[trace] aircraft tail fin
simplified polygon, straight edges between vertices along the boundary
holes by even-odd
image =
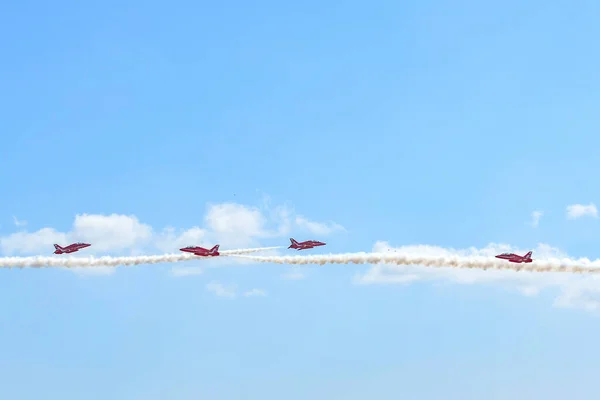
[[[212,253],[214,253],[218,251],[220,246],[219,244],[215,245],[210,251]]]
[[[290,238],[291,245],[287,248],[293,248],[293,246],[298,244],[298,243],[294,238]]]
[[[56,244],[54,244],[55,249],[58,250],[63,250],[63,249],[60,245]]]
[[[530,251],[526,254],[525,254],[524,258],[529,259],[530,259],[532,255],[532,251]]]

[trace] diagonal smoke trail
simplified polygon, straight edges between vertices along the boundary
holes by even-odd
[[[235,255],[237,257],[259,262],[285,264],[384,264],[407,265],[419,265],[434,268],[441,268],[509,270],[513,271],[542,272],[585,273],[600,273],[600,260],[591,261],[587,259],[551,259],[536,261],[529,264],[517,264],[481,256],[446,256],[442,257],[405,255],[394,253],[363,253],[357,253],[299,256],[253,256]]]
[[[34,267],[38,268],[55,267],[65,267],[69,268],[76,267],[109,267],[138,265],[147,264],[170,263],[186,261],[205,258],[189,254],[167,254],[163,255],[136,256],[130,257],[112,257],[108,256],[100,257],[76,257],[46,256],[22,257],[4,257],[0,258],[0,268],[13,268]],[[224,256],[232,256],[276,249],[280,248],[280,246],[272,247],[241,249],[229,250],[221,251],[220,254]]]

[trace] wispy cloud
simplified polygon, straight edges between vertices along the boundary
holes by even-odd
[[[15,225],[15,226],[20,227],[25,226],[27,225],[27,221],[23,220],[19,220],[16,216],[13,216],[13,221]]]
[[[309,220],[302,216],[297,216],[295,219],[296,224],[298,227],[316,235],[328,235],[334,232],[339,231],[345,231],[344,227],[336,223],[332,222],[326,223],[322,223]]]
[[[206,289],[216,295],[217,297],[234,298],[237,296],[237,285],[225,285],[218,282],[213,281],[206,285]]]
[[[234,284],[227,285],[214,281],[212,281],[206,285],[206,289],[211,292],[216,296],[226,298],[233,299],[238,297],[238,286]],[[262,289],[254,288],[242,292],[240,296],[247,297],[263,297],[267,296],[267,292]]]
[[[267,294],[265,290],[259,289],[254,288],[254,289],[244,292],[243,296],[244,295],[246,297],[265,297]]]
[[[597,208],[594,203],[591,203],[587,205],[579,204],[575,204],[567,206],[566,210],[568,219],[576,219],[581,218],[587,216],[595,218],[598,218],[598,212]]]
[[[544,215],[543,211],[535,210],[537,211],[533,211],[531,215],[532,220],[531,224],[534,228],[538,227],[540,219]]]

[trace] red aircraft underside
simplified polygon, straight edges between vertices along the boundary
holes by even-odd
[[[218,252],[219,246],[218,244],[211,249],[210,250],[202,247],[195,246],[191,246],[185,247],[180,249],[180,251],[191,253],[197,256],[218,256],[221,254]]]
[[[312,240],[310,240],[302,242],[297,242],[295,239],[291,238],[290,239],[291,245],[287,248],[290,249],[290,248],[299,250],[310,249],[318,246],[322,246],[326,245],[326,243],[318,241]]]
[[[531,257],[532,253],[531,251],[529,252],[523,256],[518,255],[513,253],[503,253],[499,255],[495,256],[495,257],[500,259],[504,259],[510,262],[517,263],[530,263],[533,261]]]
[[[91,246],[91,244],[85,243],[74,243],[62,248],[59,244],[54,244],[55,249],[54,254],[59,254],[72,253],[84,248]]]

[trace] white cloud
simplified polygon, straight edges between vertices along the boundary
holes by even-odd
[[[238,286],[233,284],[227,285],[214,281],[209,282],[211,283],[206,284],[206,289],[213,294],[218,297],[233,299],[238,297]],[[254,289],[247,290],[242,293],[242,297],[263,297],[267,296],[267,292],[263,289],[253,288]]]
[[[583,308],[589,310],[600,309],[600,286],[599,277],[593,276],[561,274],[546,274],[497,270],[480,270],[432,268],[428,268],[421,266],[407,266],[378,264],[370,266],[364,274],[357,274],[354,279],[355,284],[409,284],[419,281],[450,283],[467,285],[476,284],[495,284],[510,289],[516,290],[526,296],[534,296],[543,290],[552,289],[558,290],[555,306],[560,307]],[[509,245],[492,243],[481,249],[472,248],[466,249],[454,249],[423,245],[403,246],[396,248],[391,247],[387,242],[377,242],[373,248],[373,252],[382,252],[393,251],[414,255],[445,256],[457,255],[464,256],[486,256],[491,257],[503,252],[514,252],[518,254],[523,254],[532,249],[523,249],[515,248]],[[539,244],[533,250],[533,258],[565,258],[569,256],[558,249],[546,244]]]
[[[541,211],[533,211],[531,215],[532,219],[532,221],[531,223],[534,228],[537,227],[538,227],[540,219],[545,214]]]
[[[196,245],[205,247],[208,246],[212,247],[211,243],[208,239],[208,231],[199,227],[193,227],[186,230],[181,230],[178,234],[176,228],[168,227],[161,232],[155,235],[154,242],[156,248],[163,252],[177,252],[180,248],[188,246],[196,246]]]
[[[43,228],[35,232],[30,233],[26,232],[18,232],[0,238],[0,248],[3,254],[9,255],[18,254],[25,254],[29,255],[38,254],[44,254],[44,248],[48,254],[54,252],[53,243],[67,243],[68,239],[68,233],[59,232],[52,228]]]
[[[19,220],[16,216],[13,216],[13,221],[15,225],[15,226],[20,227],[25,226],[27,225],[27,221],[23,220]]]
[[[306,219],[301,217],[300,224],[296,224],[296,215],[292,208],[286,205],[271,206],[270,199],[266,198],[260,208],[234,203],[208,204],[203,226],[196,225],[186,229],[168,227],[156,230],[148,224],[140,222],[136,216],[119,214],[86,214],[76,215],[71,229],[64,233],[48,226],[33,232],[24,230],[0,237],[0,252],[7,256],[50,255],[54,250],[53,243],[64,245],[79,241],[90,242],[92,246],[81,251],[77,256],[96,255],[135,255],[165,253],[178,253],[181,247],[192,245],[211,247],[218,243],[223,250],[228,249],[280,245],[287,248],[287,235],[295,228],[300,228]],[[173,267],[169,272],[171,276],[182,277],[202,274],[205,269],[226,263],[240,265],[254,264],[252,260],[239,258],[203,260],[196,267],[187,265]],[[97,268],[93,269],[79,268],[70,270],[81,275],[113,274],[116,268]],[[264,255],[279,255],[279,251],[264,251]],[[24,222],[14,218],[16,224],[22,227]],[[267,239],[271,243],[261,243]],[[337,224],[329,225],[322,226],[338,226]]]
[[[206,289],[214,294],[218,297],[235,298],[237,295],[237,285],[224,285],[220,283],[214,281],[206,284]]]
[[[266,219],[259,209],[254,207],[248,207],[240,204],[232,203],[223,203],[225,204],[210,205],[205,220],[207,227],[212,230],[215,234],[219,235],[226,234],[226,235],[243,233],[246,237],[259,237],[263,236],[266,223]]]
[[[292,229],[291,214],[293,213],[288,207],[284,205],[285,206],[278,206],[274,208],[267,211],[271,220],[273,221],[277,227],[275,230],[270,233],[270,236],[283,236],[288,234]]]
[[[310,221],[303,217],[298,218],[292,208],[286,205],[272,206],[269,197],[264,197],[262,207],[248,206],[236,203],[209,204],[204,221],[204,228],[196,227],[179,232],[172,228],[168,228],[156,235],[155,242],[162,251],[172,251],[186,245],[196,244],[202,246],[211,246],[218,242],[222,248],[241,248],[262,246],[261,242],[267,239],[282,239],[292,231],[294,227],[306,230],[308,225],[321,232],[326,231],[330,233],[344,229],[339,224],[333,223],[326,224]],[[235,262],[245,264],[250,261],[236,258]],[[286,245],[286,241],[282,241],[281,246]],[[268,252],[274,255],[277,252]]]
[[[567,206],[567,219],[577,219],[585,216],[589,216],[594,218],[598,218],[598,211],[594,203],[591,203],[587,205],[579,204],[575,204]]]
[[[72,230],[68,232],[59,232],[52,228],[43,228],[34,232],[19,232],[0,238],[0,248],[4,254],[10,255],[17,254],[40,254],[41,249],[47,249],[50,254],[53,250],[53,243],[65,245],[78,241],[84,241],[92,243],[89,252],[86,248],[86,253],[90,253],[114,251],[121,251],[144,243],[150,240],[152,236],[152,230],[150,226],[139,222],[136,217],[116,214],[106,215],[96,215],[85,214],[76,215]]]
[[[85,250],[86,254],[128,251],[138,254],[151,251],[178,252],[181,247],[189,245],[210,246],[219,243],[222,249],[260,246],[263,239],[284,238],[295,225],[300,228],[312,227],[317,230],[337,230],[341,226],[335,223],[325,224],[309,221],[303,217],[295,218],[292,210],[286,206],[265,206],[261,208],[234,203],[208,204],[203,227],[196,226],[186,229],[178,229],[169,227],[156,231],[148,224],[140,222],[136,216],[117,214],[104,215],[100,214],[86,214],[76,215],[71,230],[63,233],[49,226],[33,232],[21,231],[0,238],[0,250],[7,255],[19,254],[24,255],[40,254],[41,249],[48,249],[51,253],[53,243],[66,244],[77,241],[92,242],[92,247]],[[286,241],[282,240],[281,245],[287,245]]]
[[[329,223],[321,223],[309,220],[302,216],[296,216],[295,221],[300,228],[305,230],[313,234],[318,235],[325,236],[337,231],[345,231],[344,227],[336,223],[331,222]]]
[[[93,244],[95,250],[100,251],[117,251],[141,245],[149,241],[152,237],[152,227],[146,224],[140,223],[137,217],[133,216],[113,214],[109,215],[85,214],[76,216],[73,226],[72,236],[75,241],[88,241]]]
[[[244,292],[243,296],[244,295],[246,297],[265,297],[267,294],[265,290],[259,289],[254,288],[254,289]]]
[[[576,308],[594,312],[600,310],[600,283],[598,276],[591,276],[584,280],[580,280],[577,284],[565,285],[563,286],[560,294],[556,299],[554,303],[555,306],[565,308]]]

